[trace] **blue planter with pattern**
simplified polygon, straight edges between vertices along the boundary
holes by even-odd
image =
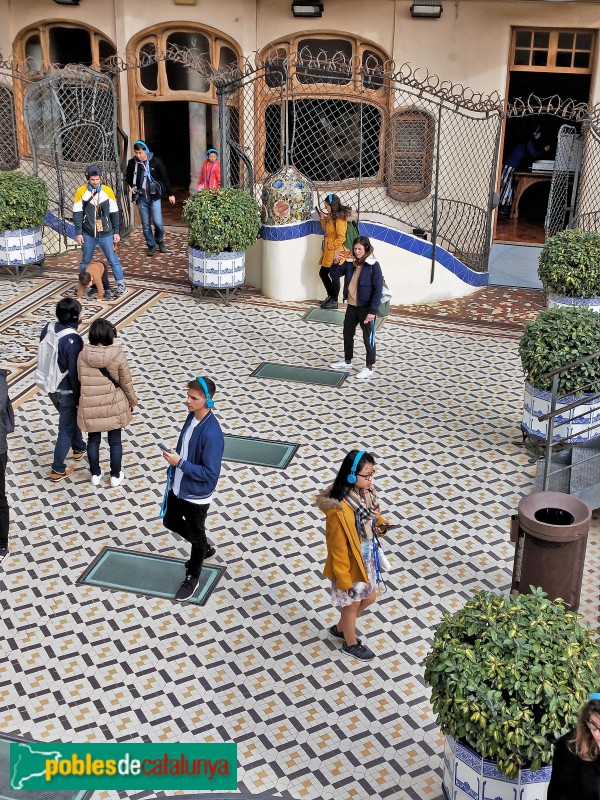
[[[189,246],[188,251],[188,275],[190,283],[194,286],[216,289],[231,289],[242,285],[245,280],[245,251],[225,252],[209,255],[205,252]]]
[[[561,398],[561,405],[566,405],[580,401],[580,405],[556,417],[554,422],[553,441],[568,437],[571,444],[587,442],[600,436],[600,427],[588,429],[595,424],[600,425],[600,408],[596,405],[590,405],[585,403],[586,393],[582,395],[570,395]],[[526,380],[525,384],[522,427],[527,433],[540,439],[546,440],[548,424],[547,420],[540,421],[539,417],[551,411],[551,392],[535,389]]]
[[[38,263],[44,261],[44,254],[42,238],[42,226],[30,229],[12,230],[6,230],[0,234],[0,265],[14,267]]]
[[[446,797],[450,800],[546,800],[548,784],[551,776],[551,766],[546,766],[539,770],[522,769],[514,779],[509,779],[498,770],[497,764],[494,760],[485,758],[468,746],[446,735],[445,739],[443,773],[443,787]]]

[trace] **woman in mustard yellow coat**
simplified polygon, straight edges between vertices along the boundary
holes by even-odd
[[[332,602],[340,611],[340,621],[328,630],[331,636],[344,640],[343,651],[361,660],[371,660],[375,654],[356,637],[356,619],[371,604],[376,600],[377,572],[373,533],[383,534],[389,523],[381,516],[373,479],[375,460],[367,451],[353,450],[345,458],[332,486],[317,495],[316,504],[326,515],[326,531],[327,557],[323,575],[331,580]]]
[[[321,225],[325,233],[321,255],[319,275],[327,293],[325,300],[320,303],[322,308],[337,308],[340,288],[340,277],[330,267],[340,264],[347,258],[352,258],[352,253],[344,247],[349,219],[353,217],[353,213],[350,207],[342,205],[339,197],[332,193],[328,193],[324,203],[325,211],[319,211]]]

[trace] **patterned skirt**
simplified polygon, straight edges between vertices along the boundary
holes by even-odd
[[[377,587],[375,563],[372,542],[370,542],[369,552],[367,557],[364,561],[368,578],[368,582],[358,582],[353,584],[353,588],[356,593],[354,597],[349,597],[346,591],[338,589],[334,580],[331,581],[331,596],[334,607],[341,608],[349,605],[355,602],[368,598]]]

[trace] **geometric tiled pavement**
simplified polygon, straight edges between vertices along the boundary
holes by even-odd
[[[118,318],[140,404],[124,437],[125,482],[119,488],[91,487],[86,461],[74,462],[75,474],[57,486],[47,481],[57,418],[47,397],[31,391],[31,377],[14,371],[12,379],[20,398],[16,433],[11,436],[8,492],[12,502],[11,551],[0,570],[2,672],[0,676],[0,731],[41,741],[237,741],[240,790],[253,793],[282,792],[293,798],[440,798],[440,735],[433,718],[421,666],[442,611],[459,609],[474,588],[507,589],[512,557],[507,525],[520,497],[532,489],[533,469],[528,453],[518,444],[522,383],[515,337],[414,325],[389,319],[378,333],[377,377],[366,387],[349,378],[340,389],[250,378],[250,374],[263,360],[319,368],[341,355],[341,330],[301,320],[307,306],[281,308],[258,302],[224,306],[198,303],[188,296],[149,291],[143,296],[133,289],[123,302],[98,310]],[[207,524],[219,551],[214,560],[228,569],[204,608],[75,583],[104,546],[186,558],[187,545],[163,529],[157,515],[165,481],[158,441],[173,445],[184,416],[185,381],[202,371],[217,383],[216,410],[225,433],[299,443],[299,449],[286,470],[225,462]],[[325,633],[336,617],[321,571],[325,556],[323,519],[312,503],[315,492],[331,480],[345,452],[357,444],[375,453],[382,509],[401,526],[391,534],[387,549],[395,568],[375,608],[359,620],[359,629],[378,657],[368,665],[346,658]],[[38,290],[63,291],[56,281],[31,278],[15,284],[0,282],[0,336],[16,302],[22,310]],[[596,627],[600,544],[595,522],[589,543],[582,611]],[[0,361],[14,357],[14,340]]]

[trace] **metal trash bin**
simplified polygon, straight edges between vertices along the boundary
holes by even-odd
[[[562,598],[575,612],[579,606],[587,540],[592,511],[583,500],[564,493],[550,492],[535,492],[521,499],[517,514],[513,516],[511,524],[511,540],[515,542],[515,554],[511,593],[528,593],[530,586],[541,587],[551,599]]]

